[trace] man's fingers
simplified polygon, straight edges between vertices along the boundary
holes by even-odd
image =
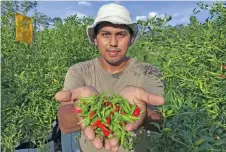
[[[84,129],[84,133],[90,141],[94,140],[95,138],[95,133],[92,127],[90,126],[89,126]]]
[[[140,125],[141,127],[143,123],[145,118],[145,113],[144,113],[139,116],[140,118],[138,121],[137,119],[135,123],[130,123],[126,124],[126,130],[131,131],[132,131],[140,127]]]
[[[119,141],[120,140],[115,137],[109,140],[111,149],[112,152],[117,152],[119,148],[119,144],[118,146],[119,142]]]
[[[116,146],[111,148],[111,151],[114,152],[118,152],[119,150],[119,145]]]
[[[71,101],[71,96],[72,94],[70,90],[63,90],[65,91],[60,91],[55,94],[55,100],[62,102],[66,102]]]
[[[132,131],[136,129],[141,125],[138,125],[142,123],[133,123],[135,124],[128,123],[130,124],[126,124],[126,130],[128,131]]]
[[[150,93],[142,89],[137,89],[138,93],[137,91],[138,97],[136,98],[138,98],[145,102],[149,104],[158,106],[159,105],[163,105],[164,103],[164,98],[155,94]]]
[[[94,88],[90,86],[83,86],[72,90],[68,90],[60,91],[56,93],[54,98],[56,98],[54,99],[61,102],[65,102],[77,100],[78,98],[82,96],[83,97],[88,97],[93,96],[98,94],[97,90]]]
[[[95,148],[99,150],[99,149],[103,148],[103,142],[100,138],[96,136],[94,140],[92,142]]]
[[[104,144],[106,145],[104,145],[107,150],[110,150],[111,148],[109,139],[105,139],[105,143]]]
[[[83,97],[90,97],[98,94],[97,90],[94,88],[90,86],[84,86],[71,90],[72,93],[71,100],[76,100],[80,97],[82,96]]]
[[[115,137],[115,138],[110,139],[110,143],[111,147],[114,147],[118,145],[119,140]]]

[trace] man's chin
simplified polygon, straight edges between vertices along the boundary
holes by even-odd
[[[119,60],[109,59],[111,60],[107,60],[108,64],[113,65],[111,66],[115,66],[120,65],[122,61],[120,60]]]

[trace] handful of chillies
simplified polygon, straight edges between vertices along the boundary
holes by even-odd
[[[137,120],[140,119],[139,116],[142,112],[141,112],[140,108],[135,105],[129,104],[129,102],[122,97],[117,94],[112,95],[114,96],[107,97],[103,94],[101,94],[91,97],[81,97],[79,102],[76,102],[74,105],[80,108],[78,109],[74,108],[72,111],[79,114],[79,116],[83,118],[83,120],[77,124],[84,122],[85,122],[86,127],[87,126],[91,125],[94,130],[96,135],[100,137],[101,139],[108,138],[112,138],[114,133],[118,139],[120,144],[126,149],[131,150],[133,147],[132,142],[133,136],[132,132],[127,131],[125,127],[126,123],[133,123]]]

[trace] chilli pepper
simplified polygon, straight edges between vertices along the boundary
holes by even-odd
[[[72,112],[77,113],[82,113],[82,110],[81,109],[77,109],[73,108],[72,111]]]
[[[109,126],[106,119],[106,122],[102,121],[101,123],[106,127],[109,127],[110,129],[110,124]]]
[[[120,113],[123,115],[127,113],[125,112]]]
[[[102,121],[99,119],[100,118],[96,119],[92,125],[92,127],[98,126],[98,124]]]
[[[110,125],[111,123],[111,117],[109,115],[107,118],[107,124]]]
[[[131,106],[131,110],[130,114],[132,115],[137,106],[134,104],[132,105]]]
[[[136,116],[130,115],[129,116],[130,118],[135,120],[139,120],[140,118]]]
[[[126,115],[122,115],[122,118],[126,121],[132,123],[134,123],[134,120],[130,118],[130,117]]]
[[[90,119],[92,119],[96,113],[93,111],[90,113]]]
[[[124,122],[120,122],[120,126],[124,126],[126,124]]]
[[[105,125],[100,122],[98,125],[99,128],[101,128],[105,136],[108,137],[110,134],[110,130],[108,130],[105,126]]]
[[[114,111],[111,111],[110,115],[114,115]]]
[[[105,117],[109,116],[112,111],[113,110],[109,109],[105,111],[104,115]]]
[[[117,113],[120,109],[120,106],[116,106],[116,111]]]
[[[89,119],[91,118],[86,118],[85,121],[86,126],[88,126],[89,125],[91,120]]]
[[[116,132],[118,140],[120,140],[121,134],[121,132],[118,128]]]
[[[121,133],[121,137],[120,142],[121,140],[121,145],[123,145],[124,144],[125,132],[124,130],[120,130],[123,131]]]
[[[122,107],[123,109],[126,113],[130,113],[130,110],[125,106]]]
[[[115,123],[111,123],[111,130],[114,132],[117,128],[117,124]]]
[[[89,106],[85,106],[83,109],[82,114],[86,114],[89,110]]]
[[[122,105],[126,106],[127,109],[130,109],[131,108],[129,102],[126,101],[122,103],[124,104]]]
[[[133,116],[139,116],[140,112],[140,108],[138,107],[136,107],[133,113]]]
[[[110,102],[104,102],[104,105],[107,105],[113,107],[113,104]]]

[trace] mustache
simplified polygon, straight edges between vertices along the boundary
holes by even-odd
[[[115,51],[120,52],[122,50],[118,48],[109,48],[105,50],[108,52],[109,51]]]

